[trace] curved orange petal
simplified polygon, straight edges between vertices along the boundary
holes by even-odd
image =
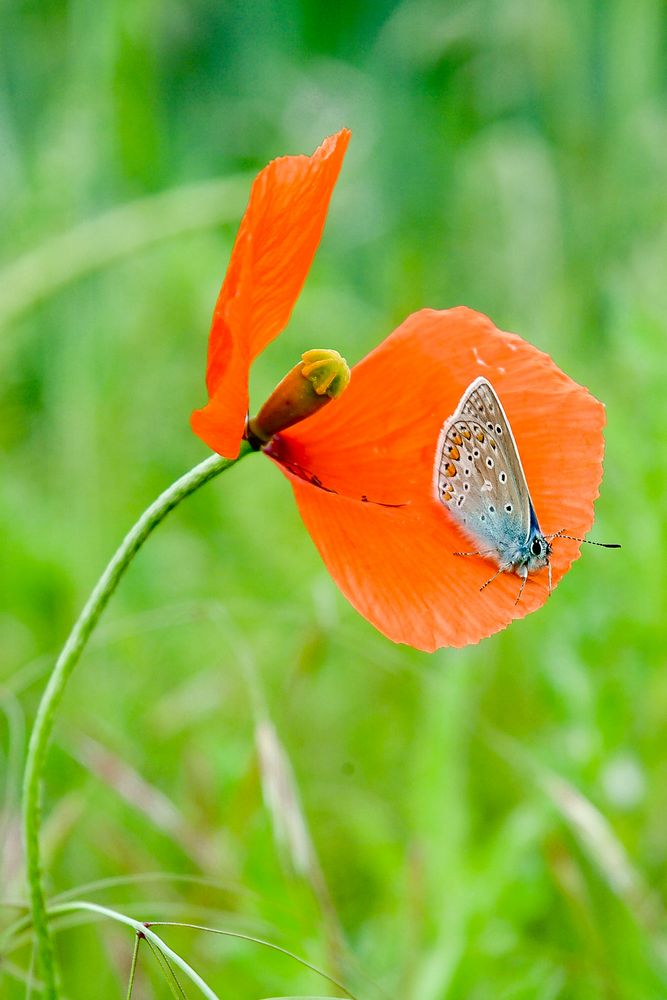
[[[322,233],[330,199],[350,137],[349,131],[344,129],[325,140],[312,156],[290,156],[276,159],[260,172],[253,184],[248,205],[238,232],[225,278],[215,307],[210,334],[206,378],[209,400],[208,405],[192,414],[192,429],[214,450],[232,459],[238,455],[248,404],[248,374],[251,361],[285,328],[309,270]]]
[[[520,580],[505,573],[480,594],[479,587],[494,574],[495,564],[486,558],[454,556],[455,551],[474,549],[433,493],[433,466],[441,423],[453,412],[465,388],[480,374],[489,377],[500,397],[516,438],[537,515],[543,531],[584,535],[590,528],[602,470],[604,407],[558,368],[549,357],[516,336],[498,331],[488,318],[463,307],[440,312],[427,309],[408,318],[392,335],[353,369],[351,384],[342,398],[315,416],[278,436],[268,450],[291,480],[302,517],[332,575],[352,604],[389,638],[428,650],[476,642],[540,606],[547,597],[547,570],[531,575],[519,605],[515,606]],[[579,543],[557,538],[551,560],[554,586],[578,556]]]

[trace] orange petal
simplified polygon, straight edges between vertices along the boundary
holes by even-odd
[[[465,388],[479,375],[487,376],[497,391],[513,429],[540,525],[547,534],[563,529],[582,536],[590,529],[602,470],[604,407],[583,388],[572,381],[544,354],[517,337],[497,330],[487,318],[464,307],[441,312],[426,310],[409,317],[388,339],[353,369],[351,383],[345,394],[326,410],[278,436],[268,451],[291,480],[303,519],[334,579],[354,606],[389,638],[427,650],[476,642],[540,606],[547,597],[547,570],[531,575],[519,605],[515,606],[520,580],[505,573],[480,594],[479,589],[495,572],[495,562],[479,557],[457,557],[454,552],[474,549],[433,493],[433,468],[440,425],[454,410]],[[579,555],[579,543],[556,538],[551,562],[554,586]],[[313,476],[323,489],[306,481]]]
[[[210,334],[206,379],[210,402],[192,415],[192,428],[212,449],[230,458],[238,456],[248,404],[248,372],[253,360],[286,325],[309,270],[322,233],[331,195],[339,173],[350,135],[346,128],[325,140],[312,156],[292,156],[276,159],[260,172],[253,184],[248,205],[237,235],[227,272],[215,308]]]

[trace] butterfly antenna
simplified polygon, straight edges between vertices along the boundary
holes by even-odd
[[[546,540],[549,542],[556,538],[562,538],[570,540],[574,540],[582,543],[595,545],[599,547],[614,548],[621,548],[620,543],[603,543],[563,533],[565,529],[561,529],[561,530],[549,536],[546,536]]]
[[[574,540],[588,544],[595,545],[599,547],[614,548],[621,548],[620,543],[603,543],[596,541],[563,534],[558,536],[570,540]]]

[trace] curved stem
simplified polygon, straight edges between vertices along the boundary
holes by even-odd
[[[149,506],[126,536],[107,566],[91,594],[74,626],[56,663],[38,708],[29,743],[23,783],[23,821],[28,887],[44,983],[45,1000],[54,1000],[57,996],[57,978],[54,954],[47,921],[40,852],[41,807],[41,777],[56,713],[69,678],[104,609],[125,571],[140,548],[155,528],[181,501],[252,451],[244,440],[238,459],[229,460],[213,454],[172,484]]]
[[[166,958],[171,960],[198,988],[203,995],[209,1000],[220,1000],[217,995],[184,959],[170,948],[166,944],[148,925],[129,917],[124,914],[112,909],[85,901],[72,901],[49,908],[49,914],[56,915],[85,910],[102,917],[108,918],[124,924],[132,928],[158,949]]]

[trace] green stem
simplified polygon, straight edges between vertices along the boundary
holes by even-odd
[[[181,501],[251,452],[250,446],[244,441],[238,459],[229,460],[213,454],[176,481],[149,506],[127,535],[105,569],[78,618],[56,663],[39,705],[29,744],[23,783],[23,821],[28,885],[37,945],[44,982],[43,996],[48,1000],[57,1000],[57,977],[55,959],[47,919],[40,850],[41,806],[41,781],[48,745],[58,707],[62,699],[67,682],[87,642],[112,594],[135,555],[152,532]]]
[[[131,1000],[133,991],[137,967],[140,943],[143,938],[143,934],[137,931],[135,934],[135,938],[132,958],[130,970],[126,1000]]]
[[[198,988],[207,1000],[219,1000],[217,995],[185,960],[170,948],[166,944],[149,926],[112,909],[85,901],[73,901],[49,908],[49,914],[56,916],[60,914],[85,910],[105,918],[111,919],[124,924],[132,928],[160,951],[165,958],[169,960],[185,974]]]

